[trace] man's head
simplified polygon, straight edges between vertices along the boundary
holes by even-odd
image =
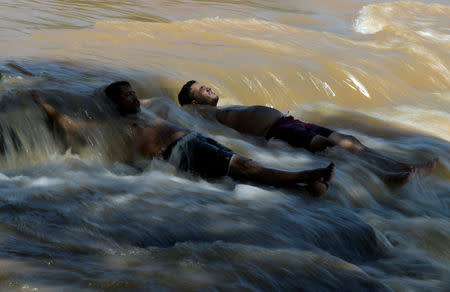
[[[106,95],[114,104],[121,114],[132,114],[140,112],[140,103],[136,95],[136,93],[131,86],[127,81],[119,81],[113,83],[106,87],[104,91]]]
[[[178,99],[181,106],[185,105],[194,104],[216,106],[219,98],[219,96],[212,91],[210,87],[207,87],[199,83],[194,80],[190,80],[182,88],[178,95]]]

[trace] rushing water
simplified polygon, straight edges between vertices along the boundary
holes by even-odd
[[[0,0],[0,291],[123,291],[225,290],[252,291],[449,291],[450,287],[450,7],[447,0],[414,2],[348,0],[300,1],[296,0],[274,1],[194,1],[182,0],[124,1]],[[141,97],[155,97],[142,112],[156,111],[175,123],[201,132],[239,152],[274,168],[297,169],[323,167],[332,159],[338,167],[330,188],[323,198],[314,199],[293,190],[239,183],[228,178],[212,181],[193,178],[161,160],[133,161],[123,143],[115,137],[115,125],[87,132],[89,144],[68,149],[58,133],[51,131],[43,111],[31,101],[29,89],[35,89],[60,110],[79,119],[104,120],[109,108],[100,93],[103,86],[118,79],[130,80]],[[414,178],[407,185],[395,189],[385,186],[360,158],[338,149],[314,155],[279,142],[249,137],[182,111],[175,102],[180,86],[192,78],[210,84],[221,97],[220,104],[269,105],[300,118],[357,136],[362,142],[394,158],[412,163],[425,161],[438,156],[442,160],[433,173],[425,178]]]

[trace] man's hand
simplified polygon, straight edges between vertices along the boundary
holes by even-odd
[[[29,91],[31,92],[30,93],[33,99],[36,99],[34,98],[38,97],[37,91],[33,89]]]
[[[312,152],[322,151],[328,147],[332,147],[336,145],[336,143],[329,139],[319,135],[317,135],[313,137],[310,144],[307,149]]]
[[[31,90],[30,93],[32,97],[35,102],[42,106],[44,103],[40,97],[39,96],[37,91],[35,90]]]
[[[147,104],[150,100],[150,98],[146,98],[148,99],[141,99],[139,100],[141,105],[143,105]]]
[[[35,90],[31,90],[30,92],[32,97],[34,101],[40,105],[51,119],[55,119],[58,115],[58,112],[51,106],[43,101],[39,96],[37,91]]]

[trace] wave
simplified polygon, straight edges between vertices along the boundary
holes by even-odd
[[[425,4],[420,2],[408,1],[401,1],[399,2],[393,2],[376,4],[372,4],[365,6],[360,10],[359,15],[354,22],[354,29],[358,32],[365,34],[374,34],[383,31],[394,31],[400,34],[406,31],[414,30],[419,34],[421,29],[428,29],[428,34],[426,35],[443,42],[448,41],[450,35],[438,32],[439,29],[445,32],[446,25],[450,11],[450,7],[440,4]],[[438,31],[432,31],[433,27]]]

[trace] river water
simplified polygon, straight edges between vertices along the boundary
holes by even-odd
[[[447,0],[414,2],[347,0],[293,1],[247,0],[192,1],[188,0],[120,1],[0,0],[0,253],[0,291],[408,291],[450,291],[450,6]],[[236,182],[228,178],[208,181],[181,173],[163,160],[131,160],[113,127],[88,133],[88,145],[68,148],[50,127],[42,110],[30,100],[29,89],[37,90],[60,111],[79,119],[103,119],[109,108],[99,92],[108,83],[122,79],[129,80],[142,98],[154,97],[142,114],[157,111],[172,122],[200,132],[265,165],[292,170],[325,167],[332,159],[338,167],[330,188],[323,197],[315,200],[298,191]],[[398,160],[417,164],[439,156],[441,162],[429,177],[414,177],[402,188],[388,188],[360,158],[336,148],[316,155],[278,141],[265,141],[236,132],[187,113],[177,106],[176,96],[182,84],[192,78],[210,85],[222,97],[219,104],[270,105],[298,118],[357,136],[363,143]]]

